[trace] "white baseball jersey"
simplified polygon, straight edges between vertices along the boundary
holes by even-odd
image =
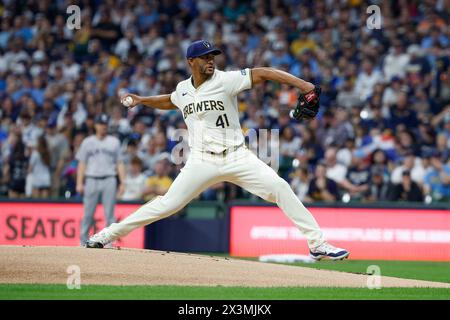
[[[246,89],[250,89],[252,85],[251,70],[248,68],[242,70],[225,72],[215,69],[214,74],[197,88],[193,87],[193,81],[191,77],[179,83],[170,97],[171,101],[175,105],[181,110],[189,132],[189,145],[192,150],[221,152],[228,148],[240,145],[245,141],[239,119],[239,114],[237,100],[237,94]]]

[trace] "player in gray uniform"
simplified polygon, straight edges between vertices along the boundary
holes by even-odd
[[[93,226],[94,222],[93,217],[100,197],[105,211],[106,225],[109,225],[115,222],[114,209],[117,191],[120,195],[124,190],[123,183],[125,180],[125,168],[123,162],[119,159],[120,151],[120,142],[118,138],[107,134],[109,118],[107,114],[101,114],[96,116],[95,121],[95,129],[96,133],[84,139],[76,155],[78,161],[77,176],[77,184],[76,189],[79,194],[83,194],[84,216],[81,226],[80,239],[80,243],[84,244],[89,236],[89,229]],[[119,186],[117,186],[117,175],[119,178]]]

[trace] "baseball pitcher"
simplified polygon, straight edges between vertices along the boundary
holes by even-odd
[[[191,77],[178,83],[175,91],[170,94],[145,97],[130,94],[120,97],[124,106],[133,107],[139,104],[165,110],[179,108],[189,131],[189,144],[191,151],[187,162],[165,195],[157,197],[142,206],[132,214],[119,223],[113,223],[89,239],[86,243],[87,248],[101,248],[117,239],[126,235],[133,230],[174,214],[207,188],[221,181],[231,182],[268,201],[276,203],[287,216],[307,238],[311,257],[317,260],[324,258],[339,260],[346,258],[350,253],[346,250],[332,246],[325,240],[321,230],[314,218],[295,195],[287,182],[277,175],[275,171],[261,160],[245,146],[243,133],[240,125],[237,101],[237,95],[242,91],[269,80],[296,87],[300,92],[298,104],[290,116],[298,120],[315,118],[319,105],[320,88],[280,70],[265,67],[226,72],[215,69],[215,56],[222,53],[208,41],[200,40],[189,45],[186,55],[187,61],[192,73]]]

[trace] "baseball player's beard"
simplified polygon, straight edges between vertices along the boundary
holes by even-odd
[[[210,66],[209,65],[205,65],[202,69],[202,73],[208,76],[209,78],[214,72],[214,65]]]

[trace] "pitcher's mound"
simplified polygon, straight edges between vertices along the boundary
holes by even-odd
[[[88,249],[80,247],[40,247],[0,246],[0,283],[31,283],[66,284],[69,275],[68,270],[69,266],[79,266],[82,284],[133,285],[174,285],[207,286],[288,287],[366,287],[368,275],[319,270],[309,268],[199,255],[148,250],[126,249]],[[443,287],[450,288],[450,284],[388,277],[381,277],[381,287]]]

